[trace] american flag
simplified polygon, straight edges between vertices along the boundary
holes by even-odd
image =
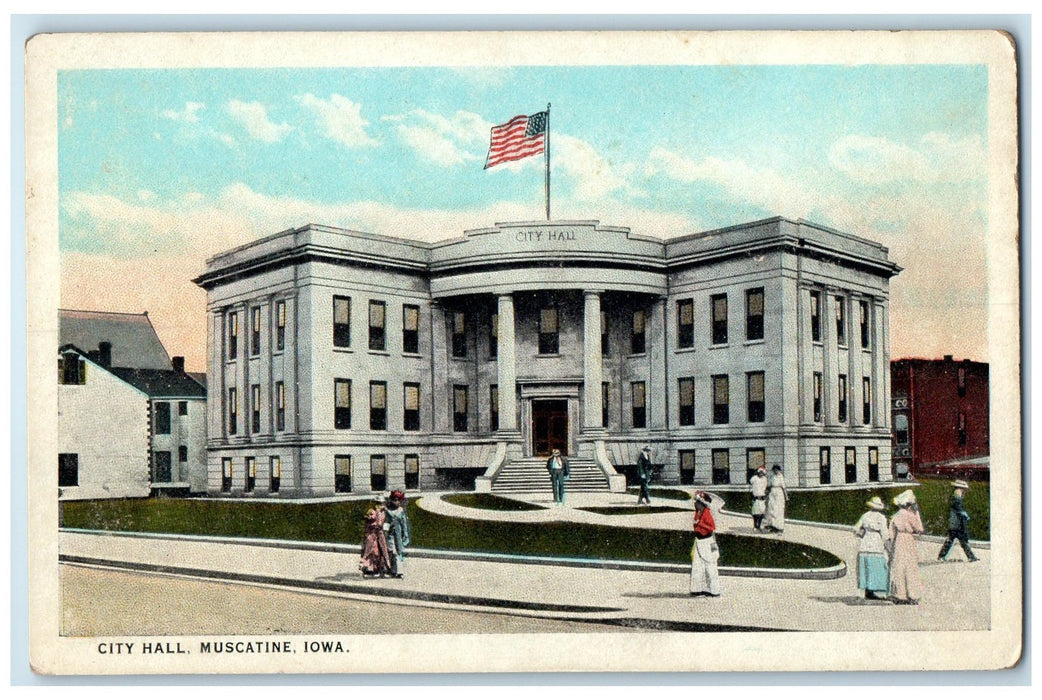
[[[529,116],[521,115],[515,117],[506,123],[492,127],[490,147],[484,168],[486,169],[502,163],[521,159],[544,152],[548,118],[548,112],[544,111]]]

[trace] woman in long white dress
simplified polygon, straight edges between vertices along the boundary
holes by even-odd
[[[775,464],[772,469],[772,473],[769,482],[766,509],[762,523],[762,529],[767,532],[779,533],[783,531],[785,522],[785,512],[787,500],[787,491],[785,487],[785,480],[780,465]]]

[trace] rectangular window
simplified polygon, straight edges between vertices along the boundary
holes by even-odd
[[[371,463],[371,471],[370,486],[372,491],[382,491],[386,489],[387,482],[386,475],[386,459],[385,455],[372,455],[370,459]]]
[[[58,487],[73,487],[78,486],[78,454],[72,453],[62,453],[58,455]]]
[[[966,413],[960,412],[958,416],[958,445],[963,446],[967,445]]]
[[[256,478],[256,461],[255,457],[245,457],[245,482],[244,491],[248,493],[253,492],[255,488]]]
[[[281,483],[281,458],[278,456],[271,456],[269,463],[269,491],[272,493],[276,493],[279,491]]]
[[[387,391],[386,382],[370,381],[370,430],[387,430]]]
[[[228,432],[231,436],[237,433],[237,389],[233,387],[228,389]]]
[[[680,485],[693,485],[695,482],[695,452],[692,450],[680,450],[678,454],[679,458]]]
[[[678,379],[679,389],[679,424],[682,426],[689,426],[694,425],[695,421],[694,398],[694,378],[688,377]]]
[[[230,492],[232,485],[232,477],[233,475],[232,458],[222,458],[222,479],[221,492]]]
[[[490,401],[489,420],[490,430],[495,431],[499,429],[499,402],[498,385],[493,384],[490,385],[489,396]]]
[[[251,433],[256,434],[260,432],[261,424],[260,391],[260,384],[255,384],[251,386]]]
[[[856,451],[855,447],[845,447],[845,482],[849,484],[857,481],[857,472]]]
[[[764,337],[764,288],[754,288],[746,291],[746,340],[762,340]]]
[[[860,323],[860,340],[862,349],[870,349],[870,333],[869,310],[869,305],[867,301],[859,301]]]
[[[58,359],[59,375],[59,383],[66,385],[84,385],[86,382],[86,365],[84,360],[72,352],[66,354]]]
[[[964,367],[959,367],[957,370],[957,389],[959,397],[964,397],[966,392],[966,371]]]
[[[718,345],[727,344],[728,340],[727,315],[727,294],[720,294],[711,296],[712,343],[714,345]]]
[[[747,448],[746,453],[747,458],[746,479],[747,484],[760,467],[766,468],[765,450],[762,448]]]
[[[602,355],[608,355],[610,350],[610,341],[608,319],[608,314],[604,311],[600,311],[601,323],[601,351]]]
[[[403,388],[403,429],[407,431],[418,431],[420,428],[420,385],[417,383],[404,383]]]
[[[813,399],[813,422],[821,422],[822,418],[822,389],[823,375],[819,372],[813,372],[813,379],[812,395]]]
[[[386,336],[385,332],[386,320],[386,304],[382,301],[370,300],[369,305],[369,339],[368,346],[370,350],[382,351],[386,349]]]
[[[498,357],[498,333],[499,317],[497,312],[490,315],[489,338],[489,358],[494,359]]]
[[[454,385],[453,392],[453,426],[454,432],[467,432],[469,428],[468,423],[468,387],[464,385]]]
[[[276,324],[275,351],[283,351],[285,347],[286,315],[286,304],[285,300],[276,301]]]
[[[170,451],[156,451],[153,455],[153,475],[152,479],[153,483],[169,484],[172,480],[172,456]]]
[[[452,327],[452,356],[456,358],[467,358],[466,317],[464,312],[454,312],[451,319]]]
[[[830,447],[821,447],[819,453],[819,483],[823,485],[827,485],[831,483],[831,466]]]
[[[838,422],[846,422],[847,418],[847,376],[841,373],[838,378]]]
[[[609,427],[609,406],[610,384],[605,381],[602,385],[602,427],[606,428]]]
[[[250,355],[259,355],[261,344],[261,307],[251,307],[251,332]]]
[[[729,422],[729,380],[727,375],[714,375],[712,378],[713,390],[713,424],[725,424]]]
[[[188,416],[188,401],[179,401],[178,404],[178,416]]]
[[[748,402],[747,411],[748,422],[764,422],[765,418],[765,376],[764,372],[751,372],[747,374],[747,398]]]
[[[351,298],[343,296],[333,296],[333,337],[334,347],[345,348],[349,348],[351,344]]]
[[[713,449],[711,454],[712,456],[712,484],[730,484],[729,449]]]
[[[351,429],[351,380],[347,379],[335,379],[335,429]]]
[[[678,348],[692,348],[694,345],[694,304],[692,299],[686,299],[677,301],[677,308]]]
[[[403,336],[402,341],[403,353],[415,354],[419,352],[418,342],[419,334],[419,307],[412,305],[403,305]]]
[[[420,460],[419,455],[413,454],[407,454],[404,458],[405,480],[405,489],[419,489],[420,482],[419,478],[420,474]]]
[[[633,382],[631,385],[632,428],[644,428],[646,425],[646,407],[645,382]]]
[[[631,338],[631,354],[644,354],[646,351],[646,315],[644,310],[635,310],[633,316]]]
[[[863,424],[868,425],[871,423],[872,419],[871,394],[871,381],[869,377],[863,377],[862,394],[862,420]]]
[[[893,422],[894,438],[896,443],[900,445],[907,445],[909,441],[909,422],[908,417],[905,413],[894,414]]]
[[[228,315],[228,360],[234,360],[237,358],[238,346],[238,312],[230,312]]]
[[[810,298],[811,340],[817,342],[821,342],[821,293],[817,291],[810,291]]]
[[[334,468],[335,492],[340,493],[347,493],[352,491],[351,474],[352,459],[350,455],[335,455],[334,460]]]
[[[168,435],[171,431],[171,417],[170,404],[167,402],[155,402],[155,433],[159,435]]]
[[[275,383],[275,408],[276,430],[281,431],[285,430],[285,389],[284,382],[280,381]]]
[[[845,303],[844,297],[837,295],[834,299],[836,307],[836,328],[837,344],[844,347],[847,343]]]
[[[558,309],[554,307],[540,309],[539,326],[538,349],[540,355],[545,355],[549,354],[554,355],[559,353],[559,328]]]
[[[869,480],[874,482],[879,481],[879,454],[878,447],[868,447],[868,476]]]
[[[178,457],[180,463],[186,463],[188,460],[188,447],[184,445],[180,445],[178,449]]]

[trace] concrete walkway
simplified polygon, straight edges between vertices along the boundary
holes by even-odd
[[[919,606],[896,606],[862,600],[854,577],[857,542],[849,531],[791,523],[781,535],[757,535],[748,517],[716,513],[720,532],[778,538],[824,548],[846,561],[850,574],[835,580],[785,580],[726,576],[722,580],[723,595],[716,599],[689,597],[687,574],[672,570],[598,569],[474,558],[409,557],[404,579],[362,579],[357,569],[358,546],[255,542],[231,539],[105,534],[63,530],[58,544],[65,564],[127,568],[166,575],[191,576],[263,585],[273,585],[362,599],[461,609],[496,610],[518,615],[602,621],[609,624],[652,629],[905,630],[955,630],[988,629],[990,622],[990,551],[979,549],[980,562],[936,563],[937,542],[919,542],[924,594]],[[554,506],[544,494],[514,497],[548,507],[538,511],[494,511],[459,507],[433,495],[420,498],[419,507],[457,517],[534,522],[556,520],[688,531],[692,525],[690,511],[639,515],[601,515],[580,508],[633,505],[633,494],[569,494],[566,506]],[[689,502],[653,498],[653,504],[690,508]]]

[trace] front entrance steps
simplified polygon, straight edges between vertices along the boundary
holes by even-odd
[[[546,467],[547,457],[527,457],[512,461],[504,465],[492,480],[492,493],[521,493],[552,492],[551,480]],[[570,470],[570,477],[566,485],[566,492],[582,492],[589,493],[609,491],[608,479],[592,459],[568,458]]]

